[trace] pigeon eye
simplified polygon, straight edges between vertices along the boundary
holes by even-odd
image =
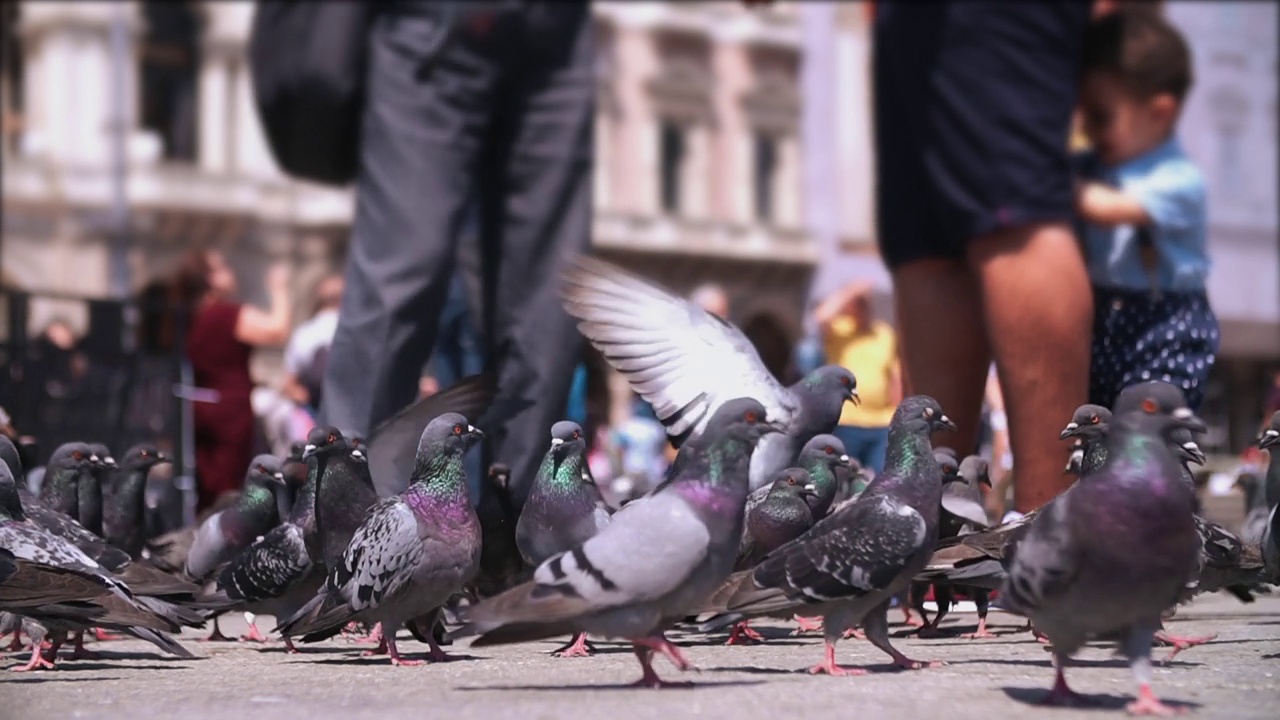
[[[843,386],[848,387],[850,384],[849,378],[841,375],[839,381]]]
[[[576,440],[580,438],[580,432],[575,430],[572,435],[572,439]]]
[[[755,423],[757,420],[757,414],[753,411],[747,411],[744,416],[744,419],[749,423]]]
[[[923,411],[923,416],[930,419],[934,417],[935,411],[931,408],[925,408],[924,413]]]
[[[336,438],[333,434],[329,434],[327,438],[327,442],[332,443],[336,442]]]
[[[463,431],[463,427],[459,424],[454,425],[452,430],[454,435],[461,435]]]
[[[796,481],[794,477],[790,477],[789,479],[788,477],[788,484],[791,485],[795,485]]]
[[[834,454],[834,448],[830,446],[826,446],[825,449],[825,454],[830,455]]]
[[[1157,412],[1157,404],[1152,398],[1148,398],[1143,400],[1141,408],[1142,407],[1143,412],[1149,414],[1153,414]]]
[[[83,454],[79,451],[75,451],[73,454],[73,458],[78,461],[83,459],[84,458]]]
[[[1090,423],[1093,424],[1097,424],[1100,422],[1100,418],[1096,415],[1092,415],[1090,418]]]

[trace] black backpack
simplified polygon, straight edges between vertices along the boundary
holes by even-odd
[[[364,105],[365,67],[371,21],[375,12],[375,2],[304,2],[296,0],[260,0],[252,23],[249,56],[255,99],[268,144],[276,161],[287,174],[325,184],[344,185],[354,180],[358,174],[360,121]]]

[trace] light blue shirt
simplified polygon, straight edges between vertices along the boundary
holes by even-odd
[[[1157,279],[1160,289],[1178,292],[1203,291],[1210,265],[1207,253],[1206,191],[1202,175],[1174,137],[1147,153],[1113,168],[1104,167],[1089,153],[1079,158],[1085,176],[1117,187],[1140,202],[1153,222],[1147,228],[1158,254]],[[1124,225],[1109,227],[1085,223],[1083,233],[1091,281],[1097,287],[1141,292],[1152,288],[1139,251],[1138,226]]]

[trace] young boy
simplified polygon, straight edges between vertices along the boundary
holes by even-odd
[[[1076,208],[1085,225],[1082,234],[1095,301],[1090,380],[1090,402],[1110,407],[1123,386],[1147,380],[1161,380],[1181,386],[1193,410],[1201,405],[1206,380],[1218,350],[1219,328],[1204,291],[1208,268],[1205,188],[1201,175],[1179,145],[1174,132],[1184,99],[1192,81],[1190,53],[1183,37],[1158,14],[1114,12],[1094,22],[1086,34],[1081,95],[1082,127],[1093,149],[1077,158],[1082,177],[1076,188]]]

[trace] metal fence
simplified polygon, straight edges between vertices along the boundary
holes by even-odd
[[[190,369],[182,351],[184,322],[176,309],[165,302],[163,293],[147,290],[138,298],[125,301],[87,298],[65,294],[24,292],[0,288],[3,330],[0,334],[0,400],[19,434],[36,438],[36,461],[42,465],[60,444],[74,440],[102,442],[121,455],[130,445],[149,441],[173,459],[171,481],[160,481],[159,522],[167,527],[194,519],[194,452],[190,402],[184,389],[190,387]],[[55,304],[66,314],[88,320],[83,331],[69,347],[45,327],[33,327],[37,307]]]

